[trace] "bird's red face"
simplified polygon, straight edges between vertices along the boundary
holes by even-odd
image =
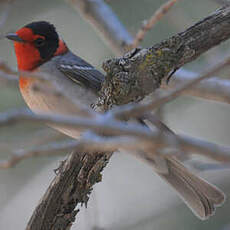
[[[17,58],[18,68],[19,70],[28,71],[34,70],[37,67],[54,56],[62,54],[68,51],[68,49],[63,41],[59,37],[56,31],[54,26],[50,23],[41,21],[42,22],[34,22],[27,25],[20,29],[15,33],[8,34],[6,37],[14,42],[15,53]]]
[[[15,41],[14,44],[15,52],[17,59],[18,66],[19,70],[30,70],[39,65],[42,60],[38,49],[35,44],[37,39],[42,41],[44,40],[44,36],[34,34],[32,30],[28,28],[23,28],[19,30],[15,33],[22,39],[22,42]]]

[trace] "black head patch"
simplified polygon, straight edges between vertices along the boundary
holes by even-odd
[[[36,21],[38,22],[33,22],[25,26],[26,28],[30,28],[33,32],[36,35],[40,35],[44,37],[44,39],[42,38],[38,38],[34,41],[34,45],[36,46],[40,53],[41,58],[44,60],[50,59],[54,54],[58,48],[59,42],[59,37],[54,26],[48,22],[44,21]]]

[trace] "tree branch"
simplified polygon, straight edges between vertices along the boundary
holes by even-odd
[[[181,145],[186,152],[194,152],[201,155],[221,162],[230,161],[230,148],[217,145],[201,140],[191,137],[175,135],[166,125],[164,129],[161,128],[161,124],[154,123],[158,129],[151,130],[140,124],[127,123],[123,121],[118,121],[113,118],[117,116],[110,115],[111,112],[99,116],[94,119],[81,117],[61,115],[41,114],[33,114],[27,110],[23,111],[14,111],[0,114],[0,126],[10,125],[21,122],[46,123],[65,126],[77,129],[84,131],[91,130],[100,136],[105,134],[107,137],[114,136],[128,136],[135,139],[136,143],[135,148],[138,149],[144,150],[150,146],[152,147],[156,146],[161,147],[170,146],[172,141],[175,140]],[[129,146],[125,147],[120,141],[116,140],[117,148],[123,148],[130,150]],[[87,144],[88,147],[84,147],[86,152],[87,151],[93,152],[90,146],[94,145],[93,142]],[[116,150],[116,146],[112,145],[109,138],[107,142],[112,146],[110,150]],[[108,150],[108,148],[99,147],[98,151]],[[74,142],[67,146],[69,148],[75,145]],[[102,146],[106,145],[106,138],[104,141]],[[119,115],[123,111],[122,107]],[[47,151],[47,147],[45,147],[44,151]],[[130,110],[134,109],[130,106]],[[78,143],[82,144],[85,142],[80,142]],[[124,112],[127,113],[127,108]]]
[[[72,4],[74,8],[78,11],[83,18],[92,25],[94,29],[99,32],[99,34],[112,50],[118,55],[122,54],[132,43],[132,37],[125,28],[114,13],[106,3],[102,0],[66,0]]]
[[[189,28],[185,31],[167,39],[160,43],[146,49],[136,49],[124,55],[123,57],[111,59],[103,63],[103,68],[107,73],[107,77],[102,90],[102,96],[97,104],[104,104],[105,109],[111,108],[112,104],[120,105],[135,101],[139,101],[160,87],[162,79],[167,77],[177,69],[188,62],[192,61],[206,51],[226,40],[230,37],[230,30],[228,29],[230,25],[230,6],[226,6],[216,11],[212,14]]]
[[[190,88],[188,88],[181,93],[184,95],[189,95],[198,97],[214,101],[217,101],[230,104],[230,80],[211,76],[210,78],[206,79],[203,80],[194,86]],[[176,73],[170,81],[170,85],[163,82],[162,87],[162,88],[167,89],[172,89],[176,87],[178,85],[185,84],[192,81],[197,78],[200,74],[190,71],[186,70],[182,68],[178,71]]]
[[[26,149],[21,149],[13,151],[11,156],[10,159],[4,161],[0,161],[0,169],[5,169],[10,168],[14,166],[19,163],[19,162],[28,158],[42,156],[53,155],[57,155],[64,152],[69,152],[75,150],[78,142],[76,141],[67,141],[59,142],[61,141],[57,142],[53,142],[46,145],[44,145],[37,147]]]
[[[133,43],[134,38],[131,37],[131,36],[119,20],[115,15],[108,20],[102,13],[102,11],[90,10],[94,7],[90,7],[90,8],[85,15],[81,8],[78,7],[81,1],[73,3],[76,7],[74,8],[81,11],[81,16],[94,26],[98,30],[105,41],[109,44],[114,44],[110,47],[115,47],[119,50],[115,52],[121,54],[125,51],[124,46],[120,43],[120,39],[115,35],[119,34],[124,34],[123,38],[126,45]],[[220,79],[216,78],[214,79],[210,79],[206,81],[203,81],[198,85],[183,92],[182,94],[195,96],[211,100],[215,100],[223,102],[229,103],[230,99],[230,92],[229,81],[226,79]],[[171,81],[169,85],[163,84],[161,86],[166,89],[173,88],[179,83],[194,79],[195,75],[190,72],[186,71],[186,75],[181,75],[181,69]],[[119,24],[123,26],[117,26],[113,32],[109,31],[106,32],[106,28],[105,24],[110,24],[110,29],[114,25]],[[105,8],[108,6],[102,1],[100,1],[101,8]],[[104,27],[105,31],[100,33],[99,27]],[[93,22],[97,18],[102,19],[95,24]],[[92,4],[92,1],[87,0],[87,4]],[[111,34],[111,36],[106,36],[106,34]],[[92,22],[89,21],[92,19]]]
[[[132,109],[130,105],[129,105],[125,107],[125,106],[116,113],[116,116],[127,120],[127,119],[136,117],[137,118],[149,111],[153,110],[162,106],[168,102],[174,99],[180,95],[186,90],[193,87],[201,81],[208,78],[214,74],[221,70],[230,64],[230,57],[229,57],[224,60],[218,64],[207,70],[207,71],[191,81],[182,84],[177,87],[170,92],[167,92],[158,96],[156,95],[154,99],[149,103],[142,105],[134,105]]]
[[[79,152],[73,152],[61,165],[58,170],[58,174],[50,185],[32,216],[27,226],[26,230],[36,230],[40,229],[49,230],[69,229],[74,221],[75,217],[79,210],[74,210],[77,204],[87,204],[93,185],[101,180],[101,175],[100,173],[105,166],[112,153],[96,153],[93,155],[84,153],[84,146],[79,145],[77,148]]]

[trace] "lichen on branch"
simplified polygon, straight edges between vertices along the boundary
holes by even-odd
[[[101,91],[101,96],[98,102],[99,105],[103,104],[105,109],[111,108],[113,104],[120,105],[126,104],[130,102],[137,102],[154,91],[161,86],[162,79],[166,79],[173,72],[185,64],[192,61],[208,50],[226,40],[230,37],[230,6],[225,6],[184,31],[169,38],[149,48],[139,49],[135,49],[127,53],[122,57],[110,59],[103,63],[103,68],[106,72],[107,76]]]

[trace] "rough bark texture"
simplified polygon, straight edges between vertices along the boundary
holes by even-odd
[[[168,76],[180,67],[187,63],[192,61],[208,50],[224,41],[230,37],[230,7],[226,6],[216,11],[209,16],[189,28],[183,32],[169,38],[149,48],[143,49],[136,49],[126,54],[122,57],[109,60],[103,63],[103,68],[107,73],[107,77],[102,90],[101,97],[98,102],[98,105],[103,105],[105,110],[111,108],[112,104],[120,105],[141,100],[147,95],[153,92],[160,87],[162,79]]]
[[[218,10],[203,20],[183,32],[147,49],[135,50],[127,54],[120,58],[116,58],[105,62],[103,66],[107,74],[107,78],[104,84],[97,106],[103,107],[103,110],[107,110],[114,104],[121,105],[133,101],[138,101],[159,87],[162,79],[166,77],[173,71],[188,62],[193,60],[209,49],[217,45],[230,37],[230,7],[226,7]],[[78,152],[73,153],[61,165],[57,175],[53,181],[34,212],[27,226],[27,230],[60,230],[69,229],[74,221],[77,211],[73,211],[78,204],[87,203],[89,195],[93,185],[97,182],[101,180],[101,172],[112,153],[102,153],[92,154],[86,153],[82,154],[83,149],[78,149]]]
[[[107,163],[112,153],[97,153],[92,155],[89,153],[84,153],[79,148],[79,152],[72,153],[67,160],[63,161],[57,170],[57,175],[47,190],[32,216],[26,229],[29,230],[58,230],[69,229],[75,220],[75,215],[79,212],[74,208],[79,204],[87,204],[92,187],[96,183],[101,181],[101,172]]]

